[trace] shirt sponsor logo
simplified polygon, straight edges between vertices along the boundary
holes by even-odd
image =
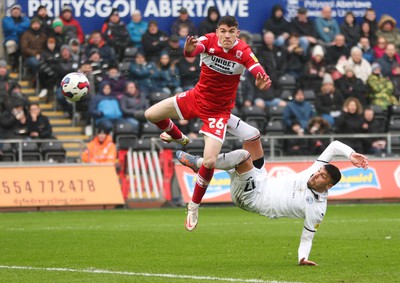
[[[214,54],[215,53],[215,49],[214,48],[210,48],[209,51],[209,53]]]
[[[362,171],[358,168],[348,168],[342,170],[342,177],[339,183],[337,184],[329,190],[329,196],[338,196],[347,194],[358,190],[367,189],[375,189],[380,190],[381,186],[375,168],[369,168],[366,170],[362,170]]]
[[[224,171],[216,171],[207,189],[204,199],[209,199],[221,196],[230,193],[230,185],[231,181],[230,177],[228,173]],[[194,192],[194,188],[196,183],[197,178],[197,174],[193,173],[187,173],[185,172],[183,177],[184,179],[186,189],[189,195],[192,196]]]

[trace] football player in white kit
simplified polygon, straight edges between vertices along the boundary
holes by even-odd
[[[333,141],[309,168],[296,174],[269,179],[264,164],[264,154],[258,130],[232,115],[228,123],[228,131],[237,136],[242,137],[244,141],[242,149],[219,155],[216,164],[217,169],[227,170],[231,177],[231,194],[233,202],[244,210],[266,216],[272,219],[284,217],[293,218],[304,218],[304,225],[298,251],[298,264],[303,265],[317,265],[315,262],[308,260],[314,235],[320,224],[326,212],[327,204],[328,190],[340,181],[341,173],[337,167],[328,163],[336,156],[346,156],[354,166],[368,169],[368,160],[366,156],[355,152],[352,148],[338,141]],[[196,172],[201,164],[203,158],[181,151],[177,151],[178,160],[184,165],[189,167]]]

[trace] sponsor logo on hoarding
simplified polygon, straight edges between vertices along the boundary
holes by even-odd
[[[292,175],[296,173],[294,170],[287,166],[273,166],[268,172],[268,177],[271,178],[275,178],[283,176],[287,176]]]
[[[228,173],[224,171],[216,171],[207,189],[204,199],[208,199],[218,197],[222,195],[230,193],[230,185],[231,181]],[[185,172],[183,177],[186,189],[188,194],[192,196],[194,191],[194,187],[196,183],[197,175],[192,173]]]
[[[329,190],[329,196],[337,196],[342,195],[359,190],[364,189],[375,189],[380,190],[381,186],[375,168],[370,168],[366,170],[361,170],[358,168],[348,168],[341,170],[342,176],[341,181]]]

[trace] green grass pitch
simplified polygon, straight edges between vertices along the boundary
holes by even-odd
[[[272,220],[232,207],[200,207],[199,227],[193,232],[187,232],[184,228],[185,209],[118,210],[106,211],[28,212],[0,214],[0,282],[186,282],[395,282],[400,282],[400,204],[358,204],[354,205],[329,205],[327,214],[315,237],[310,259],[319,263],[318,267],[297,267],[297,252],[303,221],[298,219],[284,219]]]

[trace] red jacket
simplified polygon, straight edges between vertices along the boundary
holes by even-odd
[[[60,18],[62,21],[64,26],[74,26],[76,28],[78,40],[79,40],[82,45],[84,42],[84,34],[81,26],[79,22],[73,18],[72,18],[68,21],[65,20],[61,14]]]

